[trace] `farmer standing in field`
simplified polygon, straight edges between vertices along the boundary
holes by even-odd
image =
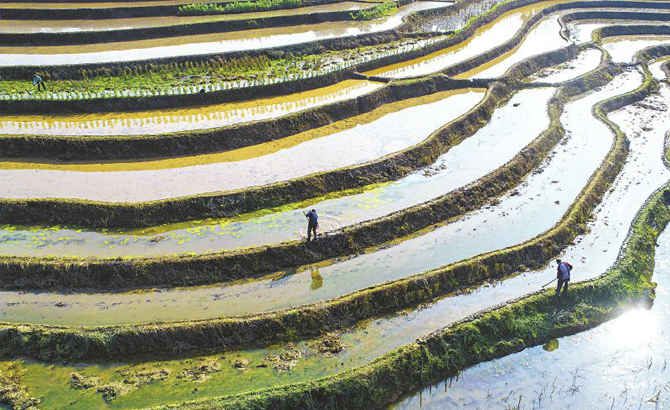
[[[33,81],[34,86],[37,88],[37,91],[40,91],[41,87],[45,92],[47,88],[44,81],[38,74],[34,74]]]
[[[563,293],[566,294],[568,289],[568,284],[570,280],[570,273],[572,269],[572,265],[566,262],[564,262],[560,259],[557,259],[557,281],[558,279],[556,293],[558,296],[561,292],[561,288],[563,288]]]
[[[315,210],[313,208],[312,210],[306,213],[305,214],[305,215],[308,220],[308,231],[307,229],[308,236],[307,240],[310,241],[311,239],[311,233],[313,232],[314,239],[315,241],[317,236],[318,222],[318,216]]]

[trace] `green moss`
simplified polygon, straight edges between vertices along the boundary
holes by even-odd
[[[25,410],[36,409],[36,407],[40,402],[40,400],[29,395],[26,389],[21,383],[22,375],[22,369],[18,366],[11,366],[4,372],[0,371],[0,404],[6,405],[15,410]]]
[[[349,14],[355,20],[371,20],[387,16],[394,14],[398,11],[397,3],[394,1],[387,1],[371,9],[363,9]]]
[[[538,292],[500,308],[485,312],[396,350],[364,366],[308,383],[301,383],[234,396],[176,405],[168,408],[187,409],[214,407],[245,409],[255,409],[270,405],[275,409],[286,409],[297,407],[306,409],[329,408],[378,408],[389,402],[401,392],[411,390],[459,371],[471,365],[498,357],[563,336],[582,331],[597,325],[616,315],[632,303],[650,301],[653,297],[654,285],[651,281],[656,240],[670,220],[670,185],[653,195],[636,218],[622,256],[614,267],[598,278],[573,285],[566,296],[557,298],[552,290]],[[647,77],[645,84],[634,92],[608,100],[598,105],[595,109],[597,116],[642,97],[653,89],[653,82]],[[619,131],[614,129],[620,141],[624,139]]]
[[[585,229],[587,219],[621,169],[627,154],[625,136],[615,128],[615,143],[599,170],[594,174],[580,196],[560,223],[551,230],[524,244],[487,254],[408,278],[356,292],[341,298],[302,307],[240,318],[231,318],[194,322],[172,323],[148,326],[118,326],[95,328],[23,326],[7,325],[0,330],[0,341],[6,355],[29,355],[45,360],[56,360],[89,357],[117,357],[132,353],[163,352],[175,354],[174,345],[182,345],[191,349],[222,345],[239,346],[252,342],[261,343],[284,338],[319,333],[380,314],[398,311],[418,303],[491,279],[500,278],[518,271],[520,265],[531,269],[543,266]],[[597,105],[596,114],[601,115],[618,105],[643,99],[653,88],[655,82],[647,81],[639,90]],[[583,76],[582,82],[586,90],[608,82],[610,66],[605,64],[600,69]],[[545,145],[543,150],[549,150],[562,136],[559,118],[553,117],[551,126],[540,141]],[[573,95],[580,88],[573,82],[568,92],[563,89],[553,101],[556,107],[553,115],[560,115],[563,100]],[[527,150],[526,155],[533,156],[537,151]],[[334,322],[333,317],[348,319]]]
[[[566,297],[556,298],[552,290],[537,293],[503,307],[482,314],[405,346],[366,365],[337,375],[306,383],[301,383],[239,395],[157,408],[190,409],[214,407],[244,409],[257,409],[270,404],[276,409],[288,409],[296,406],[305,409],[332,408],[379,408],[402,392],[410,390],[452,374],[474,364],[521,350],[556,338],[588,329],[616,315],[632,303],[648,299],[649,291],[654,288],[651,281],[655,243],[658,236],[670,220],[667,200],[670,187],[653,195],[636,219],[624,255],[612,269],[596,279],[574,285]]]

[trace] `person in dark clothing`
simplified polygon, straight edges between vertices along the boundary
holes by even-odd
[[[316,240],[317,235],[318,223],[318,216],[315,210],[313,208],[312,210],[306,213],[305,214],[305,215],[308,220],[308,231],[307,229],[308,236],[307,240],[310,241],[311,239],[311,234],[313,233],[314,240]]]
[[[40,89],[43,89],[45,92],[47,88],[44,81],[38,74],[35,74],[33,78],[33,83],[35,87],[36,85],[37,91],[40,91]]]
[[[561,288],[563,288],[563,294],[567,293],[568,288],[568,284],[570,280],[570,271],[572,270],[572,266],[568,263],[564,262],[560,259],[557,259],[557,284],[556,293],[558,296],[561,292]]]

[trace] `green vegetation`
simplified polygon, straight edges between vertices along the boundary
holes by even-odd
[[[506,10],[510,4],[515,0],[505,0],[495,4],[489,9],[481,13],[474,15],[470,16],[463,26],[459,30],[454,31],[454,35],[462,32],[470,28],[473,24],[477,22],[485,19],[490,16],[497,15],[503,13],[497,13],[498,10]]]
[[[313,334],[329,330],[328,324],[335,315],[355,321],[402,309],[487,280],[500,278],[526,268],[535,269],[544,265],[583,231],[590,214],[600,201],[610,183],[616,178],[626,158],[626,148],[623,136],[619,131],[616,142],[603,167],[594,176],[566,217],[552,230],[524,244],[487,254],[408,278],[353,293],[342,298],[294,309],[239,318],[166,324],[159,326],[118,326],[85,329],[74,327],[44,328],[36,326],[19,329],[13,325],[6,325],[0,333],[3,344],[15,350],[6,351],[7,355],[20,353],[46,360],[82,357],[106,357],[123,356],[126,348],[130,347],[134,353],[143,352],[170,351],[171,346],[185,344],[200,348],[222,343],[229,347],[244,345],[252,341],[271,341],[273,336],[281,338]],[[559,117],[561,110],[559,102],[580,92],[573,85],[554,101],[559,105],[551,109],[553,124],[537,143],[545,147],[533,147],[525,153],[531,158],[544,156],[561,138]],[[600,69],[581,80],[582,93],[610,81],[606,70]],[[647,82],[643,90],[627,98],[643,98],[654,83]],[[602,117],[604,108],[597,108],[598,115]],[[154,350],[143,351],[144,345]],[[24,271],[30,269],[26,263]]]
[[[637,217],[629,240],[622,256],[614,267],[598,278],[571,286],[568,295],[557,299],[553,289],[531,295],[521,300],[479,315],[465,322],[454,325],[391,352],[366,365],[314,381],[294,384],[232,396],[203,400],[169,407],[182,410],[211,407],[220,408],[256,409],[271,405],[275,409],[301,408],[308,409],[333,408],[379,408],[403,392],[422,387],[475,364],[510,354],[553,339],[587,330],[616,316],[632,304],[640,302],[648,304],[653,302],[655,285],[652,281],[656,240],[670,220],[668,205],[670,190],[666,189],[656,193]]]
[[[270,407],[277,409],[299,408],[303,409],[344,408],[350,409],[379,408],[403,392],[422,387],[475,364],[513,353],[549,340],[587,330],[614,317],[631,305],[639,302],[650,303],[654,297],[654,284],[652,278],[656,239],[670,220],[668,202],[670,191],[666,190],[656,193],[636,219],[631,235],[622,257],[614,267],[598,278],[571,286],[568,295],[557,299],[553,289],[533,294],[525,298],[438,331],[389,353],[366,365],[313,381],[297,383],[226,397],[206,399],[169,407],[175,409],[219,408],[256,409]]]
[[[141,67],[127,67],[116,70],[107,69],[89,70],[81,70],[78,80],[49,81],[49,72],[38,72],[47,81],[48,95],[65,94],[64,98],[73,99],[101,96],[141,96],[149,93],[154,95],[169,94],[182,94],[203,89],[207,91],[280,82],[298,78],[313,77],[349,67],[372,59],[413,50],[442,39],[438,37],[429,40],[405,39],[395,42],[308,55],[296,55],[289,53],[285,58],[271,59],[266,56],[244,57],[233,59],[218,58],[200,62],[194,61],[165,64],[153,64]],[[46,99],[47,93],[36,91],[31,79],[24,80],[0,80],[0,97],[12,100],[29,96]]]
[[[355,20],[371,20],[387,16],[394,14],[398,11],[397,3],[393,1],[388,1],[390,2],[385,2],[371,9],[366,9],[360,10],[355,13],[350,13],[350,16]]]
[[[11,408],[24,410],[35,409],[40,400],[29,395],[26,389],[21,382],[22,376],[25,371],[18,364],[10,366],[5,372],[0,371],[0,405],[6,405]]]
[[[95,93],[116,90],[127,91],[134,94],[140,94],[144,91],[166,89],[178,89],[184,87],[203,87],[208,84],[265,78],[283,77],[309,67],[312,61],[318,61],[320,56],[308,56],[301,58],[292,57],[288,59],[272,60],[265,56],[245,57],[231,60],[213,59],[208,61],[175,63],[132,68],[126,67],[118,73],[107,70],[81,70],[81,80],[47,81],[48,92],[87,93]],[[0,81],[0,94],[19,94],[35,90],[31,80],[19,81]],[[44,78],[48,78],[48,73],[42,73]]]
[[[237,13],[261,11],[302,7],[305,3],[304,0],[255,0],[251,1],[238,1],[223,3],[199,3],[180,6],[178,13],[180,15],[199,15],[220,14]]]

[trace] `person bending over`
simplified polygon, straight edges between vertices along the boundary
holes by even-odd
[[[567,293],[568,288],[568,284],[570,280],[570,273],[573,267],[569,263],[565,262],[564,263],[561,259],[557,259],[557,280],[558,280],[557,284],[556,295],[560,294],[562,287],[563,289],[563,294]]]
[[[312,233],[313,233],[313,237],[315,241],[317,236],[318,222],[318,216],[315,210],[313,208],[312,210],[306,213],[305,214],[305,215],[308,220],[308,229],[307,231],[308,235],[307,240],[310,241]]]

